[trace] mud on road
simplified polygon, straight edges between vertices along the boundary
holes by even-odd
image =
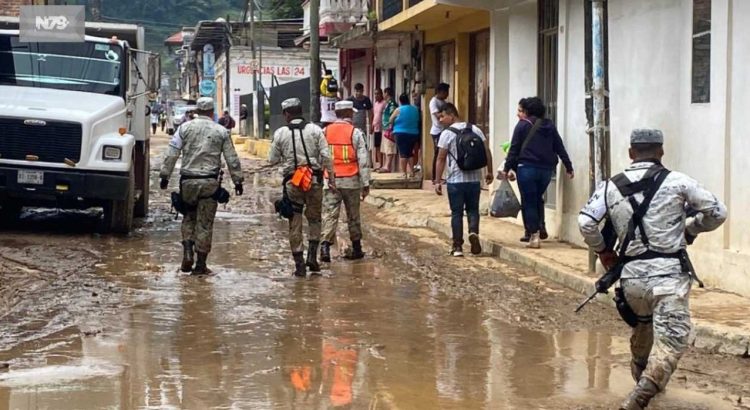
[[[460,409],[613,408],[633,385],[629,378],[628,329],[608,306],[591,304],[582,316],[571,313],[582,297],[516,266],[488,257],[449,258],[447,238],[425,229],[396,226],[378,209],[364,206],[366,261],[351,263],[337,258],[321,279],[292,280],[284,224],[273,214],[272,203],[279,189],[268,186],[279,177],[272,172],[249,174],[244,196],[219,209],[210,263],[217,275],[197,279],[179,273],[179,223],[170,212],[166,193],[157,189],[156,174],[152,175],[151,214],[127,238],[96,234],[97,212],[26,210],[19,224],[0,235],[0,365],[0,408],[281,408]],[[746,359],[689,351],[665,394],[655,400],[653,408],[678,409],[750,408],[750,362]],[[245,170],[259,167],[258,161],[244,160]]]

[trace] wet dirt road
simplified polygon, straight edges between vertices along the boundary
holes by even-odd
[[[284,224],[272,214],[271,199],[277,191],[257,181],[245,187],[246,195],[219,210],[209,263],[216,275],[199,279],[179,273],[179,223],[169,214],[164,193],[153,191],[153,213],[128,237],[97,235],[95,213],[26,211],[20,224],[0,236],[0,267],[3,273],[0,343],[0,385],[0,409],[543,409],[614,408],[632,387],[628,366],[627,331],[605,306],[594,306],[584,318],[569,313],[581,297],[490,258],[448,259],[445,239],[423,230],[394,230],[371,209],[365,210],[368,257],[362,262],[334,261],[323,277],[292,280]],[[737,399],[750,397],[747,360],[690,352],[666,393],[655,400],[653,408],[672,409],[746,408]]]

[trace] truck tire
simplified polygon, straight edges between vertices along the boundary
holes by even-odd
[[[107,201],[103,207],[103,222],[105,231],[113,233],[126,234],[130,232],[133,223],[135,203],[134,199],[135,189],[135,181],[133,168],[130,173],[128,192],[125,199],[121,200],[115,200]]]
[[[19,217],[22,210],[22,205],[18,202],[10,199],[0,202],[0,225],[5,226],[11,225],[17,221]]]
[[[141,195],[135,203],[134,216],[139,218],[146,217],[148,213],[149,207],[150,179],[150,166],[149,141],[145,141],[137,143],[137,151],[134,164],[137,166],[136,185],[137,189],[141,191]]]

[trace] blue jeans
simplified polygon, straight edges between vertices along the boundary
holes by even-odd
[[[518,184],[521,195],[522,208],[522,212],[525,228],[528,233],[533,234],[539,232],[544,225],[544,205],[543,196],[551,180],[554,170],[521,164],[518,168],[517,173]]]
[[[451,220],[452,234],[454,245],[463,245],[463,218],[464,210],[466,211],[469,228],[469,233],[479,233],[479,222],[480,218],[479,211],[479,207],[481,188],[480,182],[469,182],[465,183],[447,183],[447,190],[451,213]]]

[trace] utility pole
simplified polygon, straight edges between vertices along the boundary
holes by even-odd
[[[260,138],[259,122],[258,103],[258,81],[257,70],[261,67],[257,66],[253,68],[253,88],[252,113],[253,123],[252,136],[256,138]],[[255,28],[255,4],[254,0],[249,0],[250,29],[251,53],[253,64],[257,64],[256,55]]]
[[[605,82],[604,41],[604,0],[592,0],[592,71],[593,89],[592,87],[593,105],[594,149],[594,173],[595,187],[607,177],[606,173],[605,144],[605,133],[606,129],[605,110]]]
[[[310,120],[313,122],[319,122],[321,118],[320,105],[320,85],[321,79],[320,56],[319,21],[320,5],[320,0],[311,0],[310,3],[310,56],[311,60],[310,69]]]
[[[592,173],[593,179],[591,185],[593,191],[603,181],[608,178],[605,142],[605,133],[607,129],[606,118],[605,90],[606,78],[606,73],[604,57],[605,53],[605,45],[604,30],[606,22],[604,18],[604,12],[605,0],[591,0],[591,8],[592,22],[591,26],[592,74],[593,124],[593,138]],[[589,271],[596,272],[596,255],[590,250],[589,255]]]

